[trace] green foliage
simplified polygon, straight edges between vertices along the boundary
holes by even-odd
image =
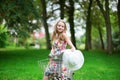
[[[8,36],[7,32],[7,28],[2,24],[0,26],[0,48],[1,48],[5,47],[7,40],[7,34]]]
[[[26,39],[27,38],[28,38],[30,33],[32,33],[34,29],[38,28],[38,24],[37,23],[33,23],[33,19],[34,20],[38,21],[39,18],[38,11],[36,8],[36,5],[34,5],[34,1],[32,0],[16,0],[18,1],[14,0],[1,0],[0,3],[0,23],[4,23],[5,21],[6,28],[7,26],[7,29],[8,27],[10,34],[13,29],[16,34],[10,35],[10,40],[11,38],[15,38],[15,37],[19,39],[20,44],[17,45],[23,45]],[[14,44],[14,41],[13,41],[10,43],[8,43],[8,45],[11,44],[11,43]],[[2,39],[4,37],[6,37],[2,35]],[[3,43],[0,44],[1,46]],[[5,43],[5,40],[4,41]]]
[[[39,18],[38,13],[34,5],[33,6],[33,2],[32,0],[26,1],[28,0],[16,0],[18,1],[14,0],[1,0],[0,5],[0,21],[6,20],[5,21],[7,26],[10,28],[18,29],[21,28],[21,27],[27,31],[28,31],[33,28],[35,28],[36,25],[32,23],[32,20],[37,19]]]
[[[113,34],[113,44],[115,51],[120,51],[120,32],[117,32]]]
[[[92,35],[91,33],[92,37],[92,49],[101,49],[101,44],[100,35],[98,30],[98,26],[94,27],[93,25],[92,30]],[[103,40],[104,42],[106,37],[105,34],[105,28],[100,26]],[[106,45],[106,43],[103,44]]]
[[[45,37],[38,39],[31,37],[27,38],[27,40],[25,42],[25,46],[26,48],[30,48],[36,45],[36,44],[39,45],[40,45],[40,49],[46,49],[46,42]]]
[[[78,49],[85,49],[85,35],[83,35],[79,38],[76,38],[76,45]]]
[[[46,42],[45,37],[40,39],[39,40],[40,48],[45,49],[46,49]]]

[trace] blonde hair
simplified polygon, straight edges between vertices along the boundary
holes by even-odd
[[[52,41],[56,39],[56,36],[58,36],[58,40],[60,41],[64,39],[63,38],[62,33],[65,32],[66,32],[67,29],[66,24],[63,20],[60,20],[55,24],[54,29],[52,36]],[[64,24],[64,30],[61,34],[58,34],[57,27],[57,26],[59,22],[65,23]]]

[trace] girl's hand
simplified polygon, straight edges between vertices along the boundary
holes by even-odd
[[[72,52],[76,50],[74,47],[72,48],[71,49]]]
[[[54,53],[54,50],[52,48],[51,53]]]

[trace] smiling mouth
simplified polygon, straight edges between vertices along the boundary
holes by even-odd
[[[61,30],[63,29],[58,29]]]
[[[57,30],[61,30],[63,29],[59,29]]]

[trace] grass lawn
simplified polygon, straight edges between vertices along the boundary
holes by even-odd
[[[41,50],[35,49],[26,49],[28,50],[22,49],[12,50],[0,49],[0,80],[42,80],[43,74],[44,65],[46,65],[48,60],[45,60],[48,58],[49,50],[39,49]],[[83,66],[80,70],[76,71],[75,70],[74,80],[120,80],[120,54],[111,54],[111,55],[104,52],[98,51],[82,51],[85,58],[85,62]]]

